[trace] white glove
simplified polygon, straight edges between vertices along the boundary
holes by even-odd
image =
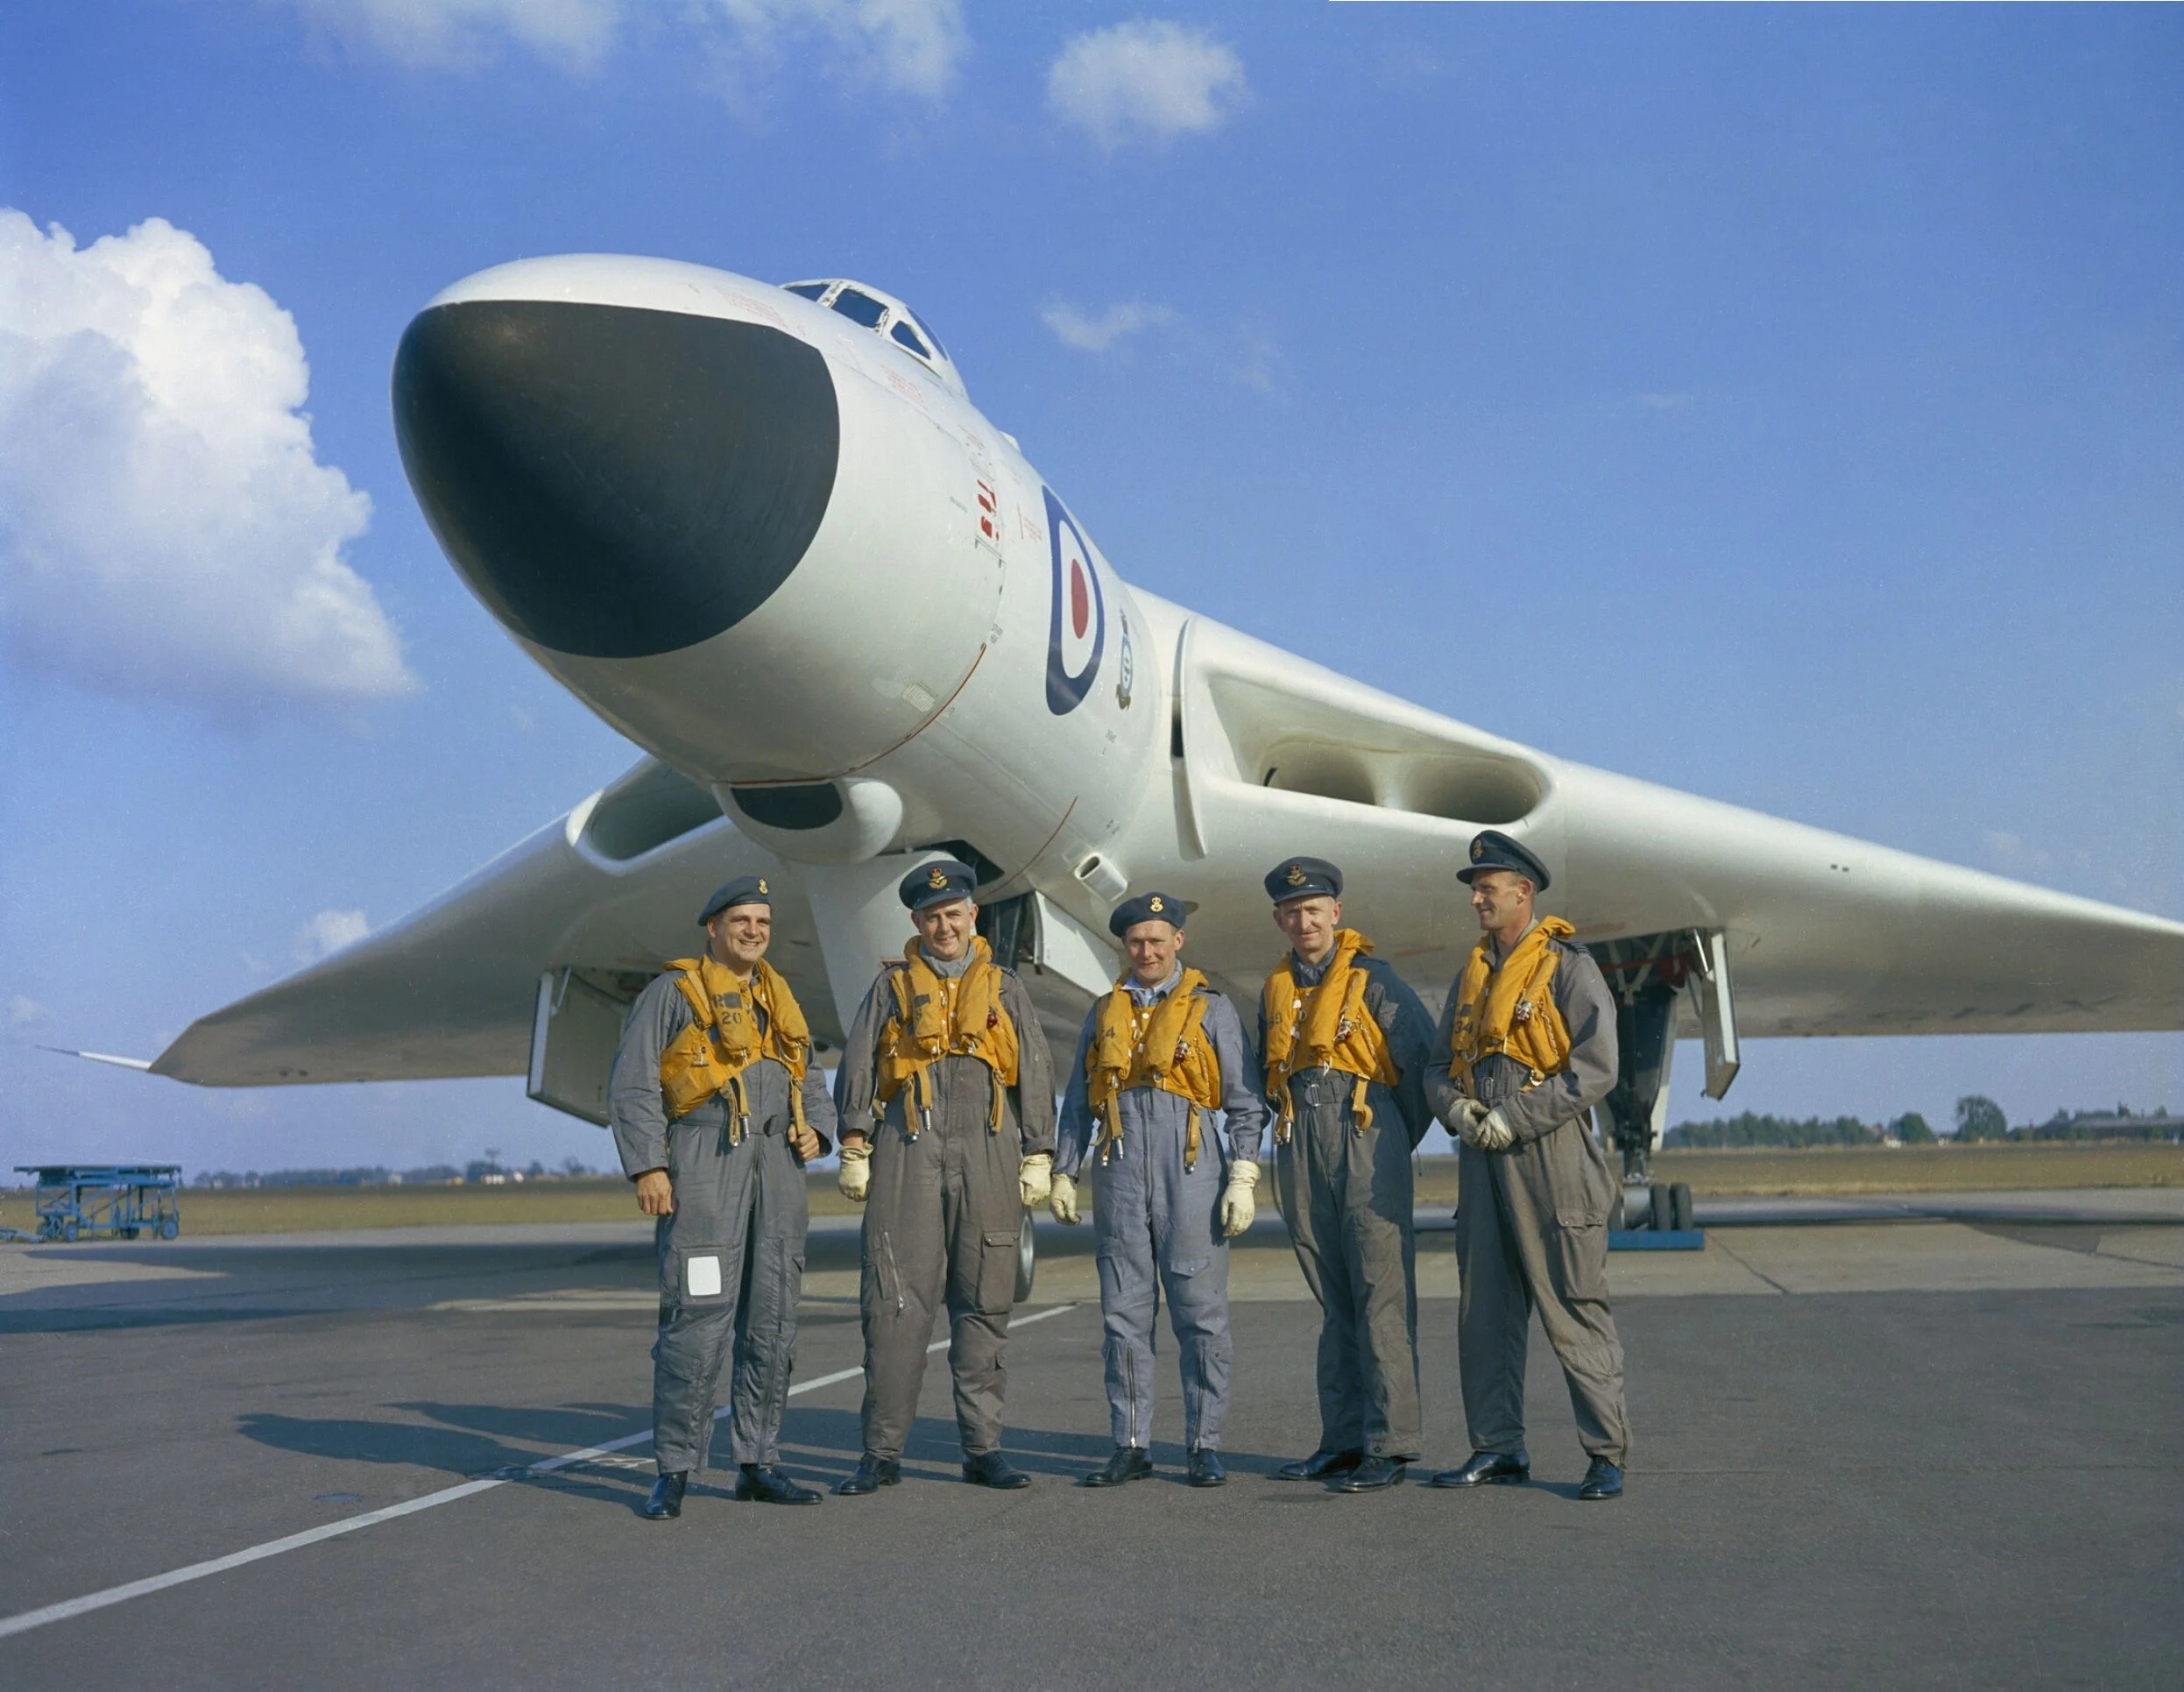
[[[1227,1183],[1220,1201],[1219,1213],[1224,1239],[1232,1239],[1244,1234],[1252,1225],[1255,1217],[1255,1190],[1260,1173],[1256,1162],[1239,1159],[1232,1165]]]
[[[1455,1107],[1456,1121],[1452,1129],[1466,1144],[1475,1144],[1474,1133],[1478,1124],[1489,1114],[1489,1108],[1476,1099],[1466,1097],[1456,1100]]]
[[[1026,1209],[1035,1209],[1047,1205],[1051,1192],[1053,1156],[1050,1152],[1026,1155],[1020,1165],[1019,1178],[1021,1203]]]
[[[1512,1144],[1515,1137],[1513,1130],[1497,1107],[1486,1114],[1472,1129],[1471,1143],[1481,1151],[1492,1152],[1505,1150]]]
[[[1052,1178],[1048,1207],[1056,1221],[1067,1225],[1078,1225],[1081,1220],[1078,1199],[1077,1184],[1068,1174],[1056,1173]]]
[[[845,1198],[854,1203],[862,1204],[866,1201],[870,1185],[870,1163],[871,1149],[868,1142],[845,1143],[840,1148],[840,1169],[838,1178],[838,1189]]]

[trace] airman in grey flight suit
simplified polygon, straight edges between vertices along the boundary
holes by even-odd
[[[915,1412],[932,1325],[944,1304],[950,1320],[950,1361],[965,1480],[1004,1490],[1031,1483],[1000,1454],[1006,1379],[1003,1361],[1025,1209],[1048,1202],[1055,1136],[1051,1057],[1035,1010],[1014,973],[993,964],[975,930],[975,872],[964,863],[940,860],[909,873],[900,891],[919,933],[902,962],[884,967],[854,1017],[837,1076],[836,1101],[844,1128],[841,1191],[866,1207],[862,1233],[861,1308],[866,1376],[860,1463],[835,1490],[854,1497],[894,1484]],[[1014,1051],[1014,1077],[995,1065]]]
[[[1483,933],[1475,959],[1452,986],[1426,1077],[1435,1114],[1461,1140],[1456,1242],[1460,1278],[1459,1343],[1464,1405],[1474,1455],[1462,1467],[1437,1473],[1431,1484],[1453,1488],[1527,1479],[1523,1412],[1526,1340],[1534,1307],[1563,1368],[1583,1446],[1592,1460],[1578,1496],[1589,1502],[1619,1497],[1630,1438],[1624,1403],[1622,1353],[1608,1299],[1605,1235],[1618,1186],[1587,1119],[1615,1084],[1618,1063],[1615,1009],[1598,966],[1560,919],[1536,917],[1533,897],[1549,885],[1545,867],[1518,841],[1493,830],[1477,836],[1463,871]],[[1455,1062],[1460,1018],[1470,1063]],[[1544,995],[1524,984],[1551,969]],[[1467,1002],[1466,981],[1479,984]]]
[[[835,1109],[816,1072],[806,1066],[799,1084],[780,1057],[808,1058],[778,1041],[777,1017],[802,1023],[785,982],[762,963],[770,936],[771,898],[764,878],[746,875],[719,888],[701,913],[710,964],[726,970],[727,995],[747,995],[763,1052],[725,1087],[669,1121],[663,1081],[663,1058],[697,1020],[673,969],[647,986],[628,1015],[609,1082],[609,1116],[618,1152],[645,1214],[654,1217],[661,1297],[654,1374],[654,1448],[659,1476],[643,1512],[655,1520],[679,1517],[690,1475],[703,1470],[711,1442],[717,1377],[732,1359],[730,1454],[740,1469],[735,1497],[779,1504],[816,1504],[822,1497],[776,1469],[778,1438],[790,1381],[809,1216],[802,1164],[825,1154]]]
[[[1076,1179],[1089,1159],[1096,1167],[1095,1228],[1104,1328],[1105,1375],[1115,1451],[1106,1464],[1081,1480],[1088,1487],[1113,1486],[1151,1475],[1155,1321],[1163,1288],[1179,1349],[1189,1483],[1218,1487],[1226,1478],[1218,1455],[1228,1401],[1233,1347],[1228,1323],[1228,1240],[1251,1226],[1263,1111],[1240,1018],[1228,999],[1182,965],[1184,905],[1157,891],[1124,903],[1112,915],[1109,926],[1128,952],[1131,973],[1088,1015],[1066,1082],[1050,1207],[1061,1222],[1078,1221]],[[1171,1020],[1162,1014],[1177,993],[1200,1001]],[[1225,1155],[1213,1117],[1220,1111],[1228,1139]]]
[[[1431,1024],[1415,993],[1352,931],[1340,927],[1341,871],[1320,859],[1289,859],[1264,878],[1276,917],[1292,945],[1262,995],[1258,1040],[1268,1108],[1277,1116],[1276,1176],[1282,1209],[1304,1276],[1324,1311],[1317,1367],[1321,1425],[1319,1448],[1278,1471],[1285,1479],[1331,1481],[1339,1491],[1371,1491],[1399,1483],[1422,1439],[1417,1356],[1411,1154],[1431,1122],[1421,1079],[1431,1060]],[[1279,1026],[1270,1023],[1267,1007],[1276,999],[1295,1004]]]

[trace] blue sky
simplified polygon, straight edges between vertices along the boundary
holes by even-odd
[[[149,0],[18,5],[0,27],[0,204],[18,210],[0,333],[0,697],[7,722],[0,832],[0,1160],[131,1156],[223,1167],[606,1154],[604,1136],[523,1101],[517,1081],[211,1094],[47,1056],[38,1041],[138,1053],[362,925],[388,923],[617,773],[633,754],[520,655],[445,566],[407,495],[386,414],[389,360],[406,319],[448,281],[514,256],[583,250],[668,254],[768,278],[847,273],[905,295],[946,336],[979,405],[1022,443],[1132,580],[1424,704],[1566,755],[1951,860],[2184,917],[2184,13],[2173,8],[1475,8],[1471,6],[955,4],[950,0]],[[1988,1091],[2020,1122],[2070,1104],[2184,1108],[2184,1035],[1756,1044],[1731,1105],[1876,1118]],[[194,262],[217,272],[213,321],[148,325],[101,295],[76,340],[24,351],[30,287]],[[1490,622],[1557,652],[1564,684],[1502,686]],[[180,372],[171,416],[120,378],[130,346]],[[192,407],[237,420],[204,463],[173,444]],[[166,443],[159,477],[122,474],[118,439]],[[1686,1061],[1674,1112],[1705,1109]]]

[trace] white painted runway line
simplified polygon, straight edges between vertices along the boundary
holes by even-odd
[[[0,1639],[88,1613],[487,1491],[514,1482],[580,1464],[651,1440],[649,1429],[613,1441],[568,1453],[493,1476],[468,1482],[434,1493],[145,1578],[0,1619]],[[791,1386],[791,1398],[863,1377],[861,1364]],[[1011,1320],[1010,1332],[1079,1307],[1073,1302],[1051,1306]],[[927,1347],[929,1354],[944,1350],[951,1342],[945,1338]],[[716,1421],[727,1418],[728,1408],[716,1410]]]

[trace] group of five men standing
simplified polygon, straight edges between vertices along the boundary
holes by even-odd
[[[1411,1155],[1435,1119],[1460,1139],[1459,1349],[1473,1457],[1430,1482],[1455,1488],[1527,1478],[1522,1400],[1528,1327],[1535,1306],[1566,1376],[1589,1467],[1580,1497],[1617,1497],[1628,1446],[1620,1349],[1605,1288],[1606,1227],[1616,1186],[1587,1120],[1616,1079],[1615,1012],[1598,967],[1560,919],[1533,912],[1548,872],[1519,842],[1491,830],[1476,838],[1462,871],[1482,931],[1435,1030],[1416,995],[1341,918],[1342,874],[1323,860],[1288,859],[1265,878],[1290,952],[1264,983],[1253,1044],[1230,1002],[1184,961],[1184,904],[1159,891],[1126,901],[1110,918],[1129,967],[1086,1017],[1057,1118],[1051,1054],[1024,988],[976,932],[975,872],[951,860],[919,866],[900,888],[916,936],[879,974],[852,1021],[830,1100],[811,1067],[809,1030],[786,981],[765,962],[772,896],[763,876],[730,881],[701,912],[705,955],[672,962],[629,1013],[610,1087],[610,1120],[642,1210],[655,1217],[661,1300],[654,1374],[656,1482],[644,1513],[671,1519],[708,1455],[719,1374],[731,1370],[730,1442],[739,1497],[795,1504],[820,1499],[776,1466],[809,1219],[801,1167],[841,1142],[840,1191],[864,1207],[860,1299],[866,1379],[859,1462],[835,1491],[859,1497],[898,1483],[935,1320],[944,1307],[965,1479],[1005,1490],[1031,1484],[1000,1453],[1007,1332],[1027,1210],[1080,1221],[1079,1179],[1091,1176],[1113,1455],[1080,1483],[1111,1487],[1150,1475],[1155,1317],[1164,1296],[1179,1351],[1189,1483],[1218,1487],[1231,1370],[1226,1243],[1252,1225],[1264,1140],[1272,1137],[1280,1207],[1305,1279],[1324,1313],[1317,1359],[1319,1447],[1278,1472],[1358,1493],[1397,1484],[1421,1450]]]

